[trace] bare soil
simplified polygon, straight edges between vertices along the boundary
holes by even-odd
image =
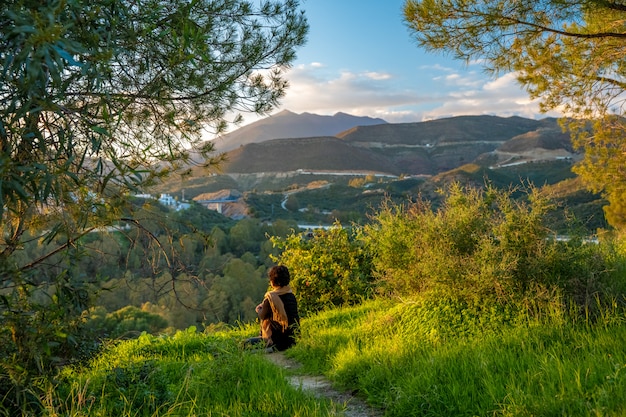
[[[345,406],[344,413],[345,417],[383,417],[383,411],[375,409],[366,404],[364,401],[350,393],[339,391],[333,388],[331,382],[323,376],[315,375],[305,375],[298,372],[302,367],[300,363],[292,359],[287,357],[281,352],[275,352],[264,355],[268,360],[278,366],[289,371],[289,383],[296,388],[311,392],[315,397],[331,399],[334,403]]]

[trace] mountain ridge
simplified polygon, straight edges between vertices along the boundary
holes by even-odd
[[[288,110],[283,111],[242,127],[213,140],[217,152],[227,152],[246,145],[275,139],[322,136],[333,136],[341,132],[359,125],[366,125],[387,124],[383,119],[364,116],[355,116],[340,112],[331,116],[306,113],[297,114]]]
[[[274,139],[243,145],[236,149],[226,153],[227,161],[222,169],[227,173],[284,172],[301,169],[329,171],[368,171],[398,175],[434,175],[457,168],[468,163],[494,167],[507,164],[570,158],[575,159],[577,155],[572,148],[567,134],[562,131],[556,119],[550,118],[537,120],[518,117],[478,116],[460,116],[432,121],[395,124],[391,123],[355,126],[333,136],[298,137]]]
[[[356,221],[370,208],[376,206],[384,196],[411,198],[419,195],[436,202],[441,188],[453,181],[480,188],[487,183],[504,188],[517,187],[522,183],[553,187],[561,204],[568,205],[590,231],[604,226],[601,197],[587,192],[581,184],[573,181],[572,167],[583,155],[574,151],[568,134],[563,132],[557,120],[550,118],[537,120],[518,117],[506,118],[495,116],[461,116],[435,121],[350,127],[334,136],[320,135],[265,140],[240,146],[224,154],[225,159],[217,171],[209,172],[199,167],[183,170],[180,176],[173,176],[155,188],[155,192],[170,193],[176,196],[196,198],[203,193],[231,189],[239,190],[243,194],[241,207],[231,217],[251,216],[263,219],[274,219],[283,216],[309,222],[332,223],[334,217]],[[565,224],[558,214],[554,219],[555,224]]]

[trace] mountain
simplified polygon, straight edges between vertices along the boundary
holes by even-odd
[[[435,206],[440,198],[439,190],[452,181],[482,187],[487,182],[495,187],[508,189],[523,183],[549,188],[561,207],[567,207],[571,214],[565,215],[561,209],[550,220],[553,230],[565,230],[572,213],[590,231],[606,227],[602,207],[604,203],[600,196],[587,192],[580,182],[575,182],[571,167],[582,155],[574,151],[568,134],[563,132],[557,120],[552,118],[537,120],[518,117],[462,116],[423,122],[395,124],[387,123],[365,126],[355,126],[333,135],[271,139],[239,146],[227,153],[219,174],[198,168],[185,171],[185,175],[171,177],[154,189],[154,193],[169,193],[176,196],[193,198],[203,193],[230,190],[240,190],[244,203],[238,209],[237,216],[249,215],[262,219],[284,218],[306,223],[330,224],[336,219],[355,221],[364,221],[370,208],[378,206],[383,198],[405,199],[411,196],[429,199]],[[285,208],[287,195],[291,206],[298,210]],[[376,180],[362,174],[378,174]],[[392,175],[398,178],[387,178],[380,174]]]
[[[297,114],[286,110],[279,113],[242,127],[215,140],[216,151],[226,152],[248,144],[261,142],[272,139],[326,136],[332,136],[356,126],[367,126],[388,123],[382,119],[376,118],[354,116],[339,112],[332,116],[326,116],[307,113]]]
[[[567,134],[562,132],[556,119],[549,118],[538,120],[515,117],[505,118],[493,116],[462,116],[416,123],[384,124],[354,127],[332,136],[266,140],[262,143],[250,143],[227,153],[228,162],[223,166],[225,173],[288,172],[300,169],[317,171],[366,171],[396,175],[434,175],[454,169],[469,163],[476,163],[482,166],[496,168],[513,164],[571,158],[575,157]]]
[[[548,118],[540,120],[522,118],[517,116],[504,118],[503,117],[482,115],[483,116],[460,116],[433,120],[421,122],[390,124],[365,128],[357,127],[343,132],[337,135],[338,137],[356,142],[368,142],[372,143],[381,142],[388,144],[412,144],[416,145],[456,143],[473,141],[505,142],[515,136],[530,132],[542,127],[551,127],[557,124],[556,119]]]
[[[390,162],[387,158],[367,149],[353,146],[349,143],[336,137],[325,136],[293,139],[278,139],[246,145],[227,153],[228,160],[224,164],[223,170],[228,173],[290,172],[300,170],[331,171],[362,171],[389,172],[389,166]]]

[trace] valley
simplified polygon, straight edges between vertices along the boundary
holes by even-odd
[[[295,134],[303,115],[285,112],[275,117],[254,123],[219,139],[226,159],[217,172],[191,167],[186,177],[175,177],[156,187],[156,191],[193,199],[202,194],[234,190],[241,195],[238,208],[230,217],[250,217],[269,222],[278,218],[328,226],[336,221],[364,223],[385,198],[397,202],[420,198],[428,199],[437,208],[440,190],[446,183],[455,182],[481,187],[488,183],[502,188],[535,186],[545,188],[554,195],[563,218],[565,207],[592,233],[605,226],[600,197],[588,193],[576,179],[570,168],[583,156],[572,148],[568,135],[563,132],[556,119],[533,120],[516,117],[466,116],[415,123],[393,124],[378,120],[365,120],[370,124],[348,128],[332,136],[288,137]],[[307,127],[301,131],[311,134],[330,132],[333,118],[305,114]],[[562,230],[564,220],[555,220],[554,227]],[[361,121],[341,114],[342,120]]]

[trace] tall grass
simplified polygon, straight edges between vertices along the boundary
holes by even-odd
[[[423,295],[403,300],[380,299],[365,302],[357,306],[327,310],[303,320],[300,342],[286,353],[303,363],[303,372],[326,375],[337,387],[357,393],[388,416],[620,416],[626,414],[626,320],[622,307],[607,308],[593,321],[567,318],[557,306],[540,316],[530,315],[524,307],[472,304],[461,301]],[[108,347],[86,366],[66,369],[56,390],[51,392],[47,416],[329,416],[342,414],[342,405],[316,398],[287,384],[286,372],[265,360],[261,354],[242,349],[239,342],[257,329],[247,326],[239,329],[202,335],[191,329],[169,337],[144,336]]]
[[[115,417],[164,416],[317,416],[340,415],[341,405],[318,399],[289,385],[282,370],[278,369],[259,354],[242,349],[239,344],[242,331],[208,335],[198,334],[192,329],[169,337],[141,336],[138,340],[126,341],[106,349],[87,366],[65,370],[61,383],[49,399],[48,416],[84,416]]]
[[[308,371],[325,373],[340,386],[357,391],[371,403],[385,410],[387,416],[620,416],[626,413],[626,330],[624,314],[607,314],[605,325],[568,322],[558,315],[539,321],[529,318],[526,314],[469,307],[445,301],[436,306],[431,303],[415,300],[411,302],[369,302],[359,307],[328,311],[304,322],[302,341],[289,353],[305,363]]]

